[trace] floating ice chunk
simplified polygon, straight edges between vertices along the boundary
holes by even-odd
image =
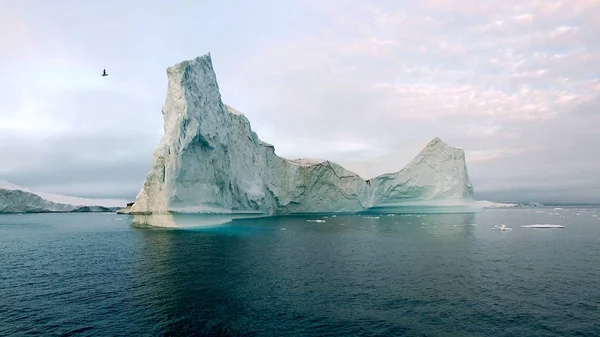
[[[512,228],[508,227],[504,224],[500,224],[502,225],[495,225],[493,229],[493,230],[504,231],[512,231]]]
[[[363,216],[363,218],[368,219],[379,219],[379,216]]]
[[[336,218],[338,216],[336,215],[332,215],[331,218]]]
[[[287,229],[285,228],[280,228],[280,230],[285,231]]]
[[[564,228],[566,227],[562,225],[550,224],[533,224],[529,225],[525,225],[519,226],[522,228]]]
[[[386,215],[391,217],[395,216],[395,214],[388,214]]]
[[[311,222],[324,223],[327,221],[323,220],[306,220],[306,222]]]
[[[563,210],[563,208],[562,208],[556,207],[558,208],[554,208],[554,210]]]

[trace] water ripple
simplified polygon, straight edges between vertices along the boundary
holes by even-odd
[[[600,233],[597,218],[588,215],[599,210],[561,210],[569,227],[561,231],[523,231],[518,227],[525,222],[548,223],[555,217],[546,210],[532,209],[497,210],[476,214],[381,216],[378,220],[347,216],[329,217],[326,223],[307,223],[304,217],[254,219],[216,228],[188,230],[165,230],[133,227],[121,216],[93,215],[42,215],[0,216],[0,335],[117,336],[127,335],[170,336],[190,335],[269,336],[299,335],[312,336],[598,336],[600,332],[597,314],[600,309],[600,289],[595,285],[600,276]],[[510,232],[492,231],[493,226],[500,222],[516,229]]]

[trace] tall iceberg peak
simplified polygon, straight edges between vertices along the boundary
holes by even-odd
[[[228,133],[232,130],[234,117],[222,102],[210,55],[205,55],[167,68],[168,82],[167,97],[162,109],[164,121],[164,135],[154,153],[153,166],[131,210],[133,212],[164,212],[172,210],[187,210],[194,207],[196,211],[221,211],[232,208],[232,204]],[[238,120],[246,117],[236,115]]]
[[[302,159],[290,160],[276,156],[273,145],[260,140],[242,113],[222,102],[210,54],[167,67],[168,83],[167,96],[162,109],[165,132],[153,155],[153,165],[131,210],[132,214],[180,212],[221,213],[246,213],[279,214],[325,212],[357,212],[371,207],[408,199],[425,200],[452,198],[469,198],[472,193],[464,159],[464,151],[447,146],[438,137],[433,140],[401,171],[380,176],[367,181],[341,166],[326,160]]]
[[[384,174],[370,180],[372,188],[372,205],[382,206],[402,204],[407,201],[452,200],[471,199],[473,195],[473,189],[469,178],[465,160],[465,154],[463,150],[452,147],[446,144],[440,139],[436,137],[426,145],[418,155],[403,169],[399,172]]]

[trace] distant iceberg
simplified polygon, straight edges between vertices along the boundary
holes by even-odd
[[[507,208],[518,207],[519,205],[520,204],[512,203],[500,203],[484,200],[478,200],[473,203],[477,206],[484,208]]]
[[[523,225],[519,227],[524,228],[541,228],[539,229],[548,228],[564,228],[566,227],[562,225],[550,224],[532,224],[530,225]]]
[[[35,192],[23,187],[8,182],[4,180],[0,180],[0,213],[36,213],[59,212],[110,212],[115,211],[118,207],[126,204],[126,200],[104,199],[88,199],[41,192]]]
[[[409,207],[436,207],[453,211],[470,211],[478,206],[472,200],[473,190],[466,167],[464,151],[447,145],[438,138],[434,138],[404,169],[367,180],[331,161],[319,159],[286,159],[276,155],[274,146],[259,139],[245,115],[222,102],[210,54],[196,58],[167,68],[168,85],[167,96],[162,110],[164,119],[164,135],[153,156],[153,165],[129,213],[136,215],[175,213],[217,213],[230,214],[254,212],[264,214],[353,213],[371,210],[389,213]]]

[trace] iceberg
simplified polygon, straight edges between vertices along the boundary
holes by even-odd
[[[508,227],[504,224],[500,224],[502,225],[495,225],[493,228],[493,230],[500,231],[512,231],[512,228],[510,227]]]
[[[401,204],[406,201],[421,200],[463,200],[473,197],[473,188],[470,183],[465,160],[465,154],[463,150],[448,146],[436,137],[400,172],[384,174],[367,181],[372,186],[371,204],[381,206]]]
[[[475,201],[475,203],[479,207],[492,209],[495,208],[512,208],[520,206],[518,205],[520,204],[512,203],[502,203],[494,202],[486,200],[479,200]]]
[[[162,110],[164,122],[164,134],[153,155],[153,164],[129,213],[144,216],[144,223],[148,223],[147,215],[177,213],[226,214],[246,213],[259,215],[325,213],[355,213],[371,209],[402,206],[412,202],[421,206],[437,204],[460,206],[472,204],[473,187],[470,183],[463,150],[451,147],[435,137],[403,170],[364,180],[358,175],[331,161],[320,159],[286,159],[275,154],[275,147],[259,139],[243,113],[223,103],[210,53],[191,60],[184,61],[167,68],[168,85],[166,98]]]
[[[88,199],[41,192],[35,192],[23,187],[8,182],[0,179],[0,213],[36,213],[59,212],[110,212],[114,211],[117,205],[125,204],[126,202],[122,200],[106,199]]]
[[[532,224],[530,225],[523,225],[519,227],[524,228],[537,228],[541,229],[550,228],[564,228],[566,227],[562,225],[550,224]]]

